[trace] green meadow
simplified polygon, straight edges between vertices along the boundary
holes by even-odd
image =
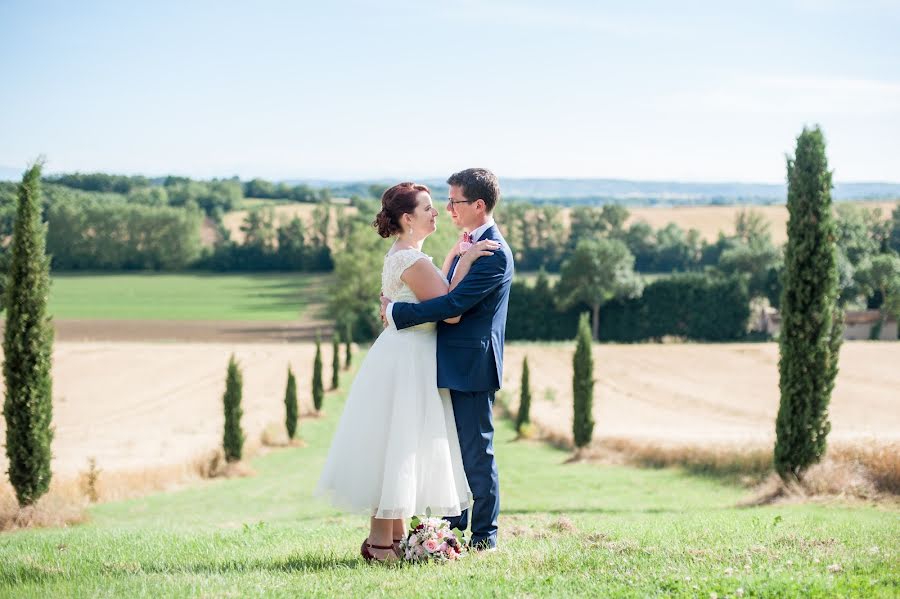
[[[187,320],[279,321],[291,321],[307,316],[309,305],[325,301],[329,275],[300,273],[250,274],[217,274],[195,273],[169,274],[138,273],[134,274],[53,274],[49,307],[54,319]]]
[[[773,597],[896,596],[900,587],[898,511],[883,506],[839,503],[779,505],[753,508],[736,507],[748,490],[673,469],[658,470],[568,462],[569,454],[541,443],[517,441],[509,421],[498,422],[496,448],[501,474],[502,509],[499,552],[471,555],[458,563],[436,566],[365,564],[358,556],[359,545],[368,532],[365,516],[343,514],[311,496],[342,406],[342,391],[326,396],[326,418],[303,421],[300,431],[308,446],[277,450],[249,462],[256,475],[246,478],[209,481],[180,491],[92,507],[88,523],[65,529],[26,530],[0,535],[0,597],[152,597],[335,596],[618,597]]]

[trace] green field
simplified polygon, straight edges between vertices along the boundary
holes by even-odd
[[[291,321],[308,315],[309,305],[325,302],[329,276],[313,274],[164,274],[142,273],[138,274],[53,274],[49,308],[55,319],[187,320]]]
[[[900,585],[900,519],[896,510],[876,506],[829,504],[736,508],[747,490],[676,471],[565,463],[569,454],[542,444],[516,441],[509,422],[500,423],[496,445],[502,488],[500,552],[469,556],[463,561],[441,567],[368,565],[358,557],[358,548],[367,531],[367,518],[343,514],[310,497],[340,410],[340,396],[326,396],[327,418],[303,422],[301,432],[309,446],[278,451],[252,461],[255,477],[212,482],[177,492],[93,507],[89,523],[68,529],[28,530],[0,535],[0,596],[133,597],[310,596],[497,597],[590,596],[778,597],[896,596]]]

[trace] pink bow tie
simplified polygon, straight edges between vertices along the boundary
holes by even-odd
[[[473,243],[473,239],[471,233],[466,232],[463,237],[463,241],[466,243]]]

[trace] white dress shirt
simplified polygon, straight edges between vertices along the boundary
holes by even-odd
[[[482,225],[471,231],[470,236],[471,234],[472,243],[476,243],[486,231],[486,230],[495,225],[495,221],[492,217],[488,217],[488,220]],[[394,322],[392,316],[392,309],[395,302],[391,302],[387,307],[385,311],[385,316],[389,326],[394,326]]]

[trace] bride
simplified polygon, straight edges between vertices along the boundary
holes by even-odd
[[[386,328],[371,347],[352,385],[315,493],[329,497],[335,505],[370,515],[370,532],[359,551],[366,560],[393,561],[399,557],[397,544],[405,535],[405,519],[414,515],[455,516],[471,506],[471,493],[464,472],[450,396],[437,388],[436,361],[436,324],[427,323],[399,331],[393,327]],[[382,237],[397,237],[385,258],[382,273],[382,293],[393,301],[419,302],[445,295],[461,281],[478,258],[492,254],[500,245],[490,239],[476,244],[463,254],[448,286],[448,269],[460,246],[454,246],[441,271],[422,250],[423,241],[436,230],[436,214],[428,187],[407,182],[390,187],[381,198],[382,208],[373,223]],[[444,322],[458,324],[460,315]]]

